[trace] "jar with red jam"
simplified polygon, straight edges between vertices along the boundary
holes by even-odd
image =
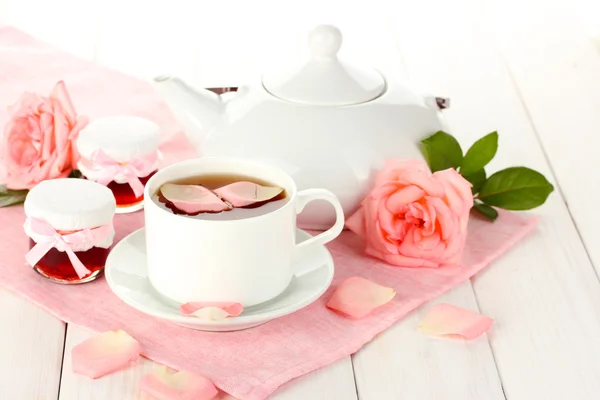
[[[77,167],[85,178],[107,186],[112,192],[115,198],[117,214],[134,212],[143,208],[144,197],[143,193],[145,184],[153,174],[157,171],[160,159],[160,154],[158,150],[160,128],[156,123],[140,117],[128,116],[115,116],[97,119],[80,131],[76,144],[80,157]]]
[[[25,257],[28,264],[38,273],[56,283],[71,284],[85,283],[94,280],[102,273],[114,236],[113,219],[116,207],[115,199],[111,191],[105,186],[89,180],[73,178],[46,180],[38,184],[28,192],[24,205],[25,213],[27,218],[23,228],[29,238],[29,251]]]

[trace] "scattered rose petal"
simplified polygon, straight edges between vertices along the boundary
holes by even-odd
[[[208,189],[198,185],[189,185],[165,184],[161,186],[160,191],[163,197],[170,202],[177,208],[185,213],[192,214],[203,212],[220,212],[232,208],[225,203],[214,193]]]
[[[157,400],[208,400],[212,399],[218,394],[218,390],[210,380],[202,376],[193,374],[187,371],[171,372],[165,367],[159,367],[158,369],[143,376],[140,382],[140,389],[148,394]]]
[[[235,207],[243,207],[257,203],[263,202],[271,199],[279,195],[283,190],[283,188],[277,187],[270,187],[262,186],[252,182],[244,181],[240,181],[222,187],[215,190],[216,193]]]
[[[340,284],[328,302],[326,307],[342,313],[352,318],[357,319],[363,318],[376,308],[388,303],[396,294],[392,288],[381,286],[361,277],[350,277]]]
[[[493,319],[475,312],[452,305],[448,304],[438,304],[430,309],[419,325],[421,332],[431,335],[451,337],[461,337],[468,340],[476,338],[485,332],[493,323]]]
[[[193,315],[199,318],[209,320],[221,320],[230,316],[235,317],[239,316],[243,310],[243,306],[239,303],[225,302],[191,302],[180,305],[180,312],[185,315]]]
[[[192,315],[200,319],[213,321],[217,321],[222,320],[228,317],[229,315],[227,312],[220,308],[216,307],[205,307],[200,309],[189,315]]]
[[[85,375],[93,379],[98,378],[118,370],[132,364],[137,360],[140,353],[140,344],[123,330],[116,331],[108,331],[85,341],[75,346],[72,351],[72,364],[73,372]]]
[[[180,308],[181,313],[185,315],[193,314],[197,311],[203,308],[211,307],[215,308],[219,308],[226,312],[231,316],[239,316],[243,310],[243,306],[239,303],[229,302],[190,302],[181,305]]]

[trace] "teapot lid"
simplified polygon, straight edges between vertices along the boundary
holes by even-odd
[[[319,25],[308,34],[308,43],[312,57],[305,64],[287,71],[279,71],[275,73],[268,73],[263,76],[262,82],[265,89],[275,97],[292,102],[312,105],[337,106],[357,104],[367,102],[376,98],[386,91],[386,82],[382,75],[374,70],[360,68],[346,63],[338,59],[337,55],[342,43],[342,35],[339,29],[330,25]]]

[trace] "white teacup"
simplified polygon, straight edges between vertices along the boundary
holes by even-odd
[[[200,158],[180,162],[160,170],[147,183],[145,189],[145,217],[148,272],[151,283],[160,294],[179,303],[192,302],[213,302],[218,301],[237,302],[247,307],[267,301],[281,294],[290,283],[294,275],[298,276],[319,268],[319,264],[309,266],[305,263],[300,263],[304,269],[298,269],[292,261],[310,253],[314,248],[332,240],[340,234],[344,225],[343,209],[335,195],[324,189],[309,189],[298,192],[293,179],[283,171],[273,166],[248,160],[231,158]],[[156,204],[151,198],[163,184],[181,179],[207,174],[233,174],[253,177],[285,188],[288,202],[276,210],[255,217],[233,220],[206,220],[174,214]],[[337,218],[333,227],[298,245],[295,245],[296,215],[302,211],[306,204],[314,200],[327,200],[335,209]]]

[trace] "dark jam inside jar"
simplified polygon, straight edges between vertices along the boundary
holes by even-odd
[[[39,273],[53,280],[65,283],[83,283],[94,279],[103,270],[110,248],[93,247],[86,251],[75,251],[74,253],[82,263],[91,273],[81,278],[77,274],[66,252],[62,252],[52,247],[37,263],[34,267]],[[29,244],[30,250],[37,244],[30,238]]]
[[[113,192],[115,198],[117,207],[123,208],[136,205],[140,203],[143,199],[143,194],[137,198],[134,192],[129,183],[117,183],[113,181],[106,186]],[[139,178],[141,183],[145,186],[146,182],[158,171],[156,170],[146,176]]]

